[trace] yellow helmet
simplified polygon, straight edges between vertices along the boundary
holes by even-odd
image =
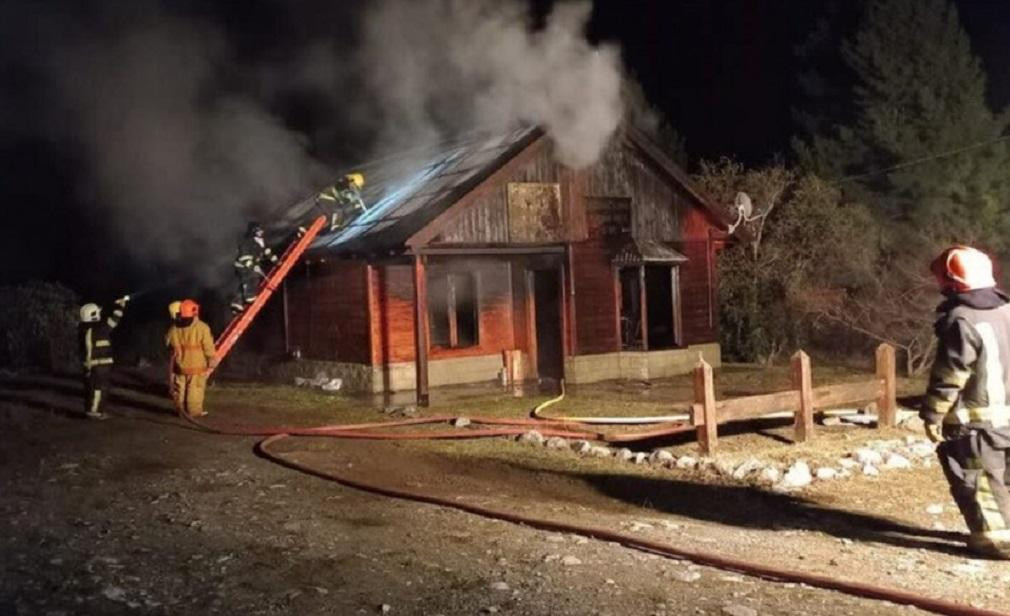
[[[181,301],[177,300],[172,302],[168,306],[168,311],[170,316],[173,320],[178,318],[180,313],[181,305]]]
[[[361,189],[365,183],[365,179],[363,174],[359,173],[346,174],[345,178],[350,184],[354,185],[357,189]]]

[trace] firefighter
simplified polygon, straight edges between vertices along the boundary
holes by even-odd
[[[171,390],[173,401],[178,409],[192,417],[200,417],[207,414],[203,406],[208,370],[216,365],[214,360],[215,350],[214,341],[208,325],[199,318],[199,305],[191,299],[181,301],[178,318],[169,329],[166,335],[166,341],[172,350],[172,377]]]
[[[115,301],[112,315],[103,321],[101,317],[102,309],[97,304],[89,303],[82,306],[80,310],[80,322],[79,335],[82,360],[85,391],[84,403],[85,417],[102,421],[108,417],[102,410],[106,390],[109,386],[109,378],[114,361],[111,343],[111,331],[117,327],[130,297],[124,296]]]
[[[984,252],[965,246],[954,246],[941,253],[930,266],[946,299],[938,307],[935,328],[938,344],[926,394],[920,413],[929,440],[939,443],[937,453],[952,495],[964,518],[970,532],[967,544],[971,551],[990,557],[1010,559],[1010,499],[1006,476],[1010,443],[1010,413],[1007,396],[1010,379],[1010,298],[996,287],[991,260]]]
[[[366,182],[362,173],[352,173],[347,175],[336,184],[322,191],[318,197],[318,202],[330,212],[330,232],[340,229],[359,213],[364,212],[366,208],[362,199],[360,192]]]
[[[241,312],[249,305],[255,301],[261,279],[266,277],[261,265],[265,263],[276,264],[279,257],[266,245],[263,228],[259,223],[250,222],[245,235],[239,246],[238,253],[234,265],[239,284],[238,293],[231,305],[232,310],[236,313]]]

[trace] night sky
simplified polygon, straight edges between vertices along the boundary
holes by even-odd
[[[649,100],[683,136],[693,165],[698,159],[731,156],[750,164],[762,164],[778,156],[788,158],[789,142],[794,133],[792,110],[797,101],[795,46],[823,14],[824,4],[813,0],[636,0],[596,0],[589,28],[590,39],[619,43],[627,71],[640,82]],[[0,158],[4,169],[0,184],[6,217],[0,235],[0,284],[35,278],[58,280],[85,294],[102,294],[149,279],[167,276],[172,272],[127,259],[122,251],[122,238],[110,231],[111,225],[77,197],[80,178],[75,172],[80,153],[47,135],[15,130],[10,121],[1,123]],[[224,28],[236,53],[248,59],[286,53],[302,38],[347,27],[356,9],[348,2],[307,2],[327,9],[320,19],[308,22],[286,15],[284,4],[271,0],[254,0],[243,3],[176,3]],[[990,103],[999,110],[1010,104],[1010,68],[1005,59],[1010,45],[1010,3],[997,0],[957,0],[961,20],[988,75]],[[30,109],[42,95],[23,59],[33,56],[31,36],[5,37],[0,42],[0,112]],[[327,110],[308,100],[291,99],[280,110],[289,126],[300,131],[325,122]],[[65,2],[33,3],[40,23],[68,8]],[[327,162],[335,166],[352,162],[345,143],[326,149]],[[550,1],[534,1],[535,10],[544,11]]]

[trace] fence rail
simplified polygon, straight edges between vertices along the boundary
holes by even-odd
[[[784,391],[717,401],[715,397],[713,373],[711,366],[702,359],[694,371],[695,402],[692,406],[692,419],[702,451],[707,454],[714,452],[718,439],[718,424],[757,417],[780,411],[794,412],[794,441],[805,442],[814,436],[814,412],[818,409],[869,401],[876,402],[879,427],[891,427],[895,425],[897,405],[896,396],[895,351],[891,345],[881,344],[877,349],[875,378],[859,382],[813,387],[809,355],[800,349],[791,358],[792,388]]]

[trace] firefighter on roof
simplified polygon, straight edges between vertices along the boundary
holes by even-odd
[[[239,285],[237,296],[231,305],[232,310],[237,313],[242,311],[255,300],[261,280],[267,276],[260,265],[265,263],[276,264],[279,257],[266,245],[263,228],[259,223],[251,222],[243,239],[240,243],[234,266]]]
[[[82,306],[80,310],[80,322],[79,335],[84,373],[85,396],[84,400],[85,416],[92,419],[107,419],[102,410],[105,394],[109,386],[109,378],[114,361],[111,343],[111,333],[118,325],[130,296],[124,296],[116,300],[112,315],[102,321],[101,317],[102,309],[97,304],[89,303]]]
[[[365,182],[364,176],[360,173],[352,173],[347,175],[336,184],[322,191],[317,199],[322,206],[330,212],[330,232],[335,231],[344,226],[358,214],[366,210],[360,192]]]
[[[953,497],[969,528],[968,548],[974,552],[991,557],[1010,559],[1010,500],[1006,474],[1010,442],[1010,413],[1007,396],[1010,376],[1010,297],[997,289],[990,258],[978,249],[955,245],[941,253],[930,266],[946,299],[938,306],[935,328],[938,346],[920,416],[924,420],[927,436],[938,444],[937,453]]]
[[[207,414],[203,407],[208,370],[214,366],[215,345],[209,326],[199,318],[199,305],[190,298],[181,302],[179,309],[179,315],[166,334],[166,344],[172,349],[172,377],[171,390],[173,401],[178,409],[192,417],[200,417]]]

